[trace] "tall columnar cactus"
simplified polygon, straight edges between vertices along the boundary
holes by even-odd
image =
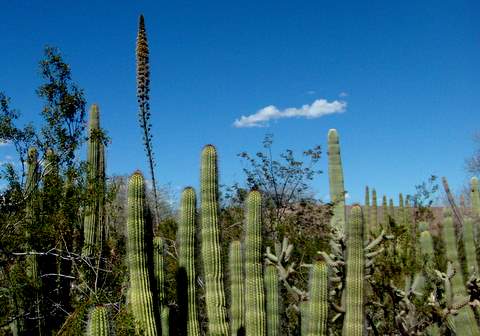
[[[479,191],[478,178],[476,177],[472,177],[471,180],[471,195],[470,193],[471,198],[471,202],[473,213],[474,215],[479,216],[480,216],[480,195]]]
[[[211,145],[206,145],[203,150],[201,157],[201,230],[202,246],[201,246],[203,266],[205,281],[205,293],[206,307],[208,319],[208,334],[213,336],[228,335],[228,326],[226,316],[225,298],[221,257],[220,236],[218,220],[218,187],[217,164],[217,155],[215,147]]]
[[[445,243],[447,260],[451,262],[456,271],[451,281],[454,301],[458,300],[462,300],[467,297],[467,293],[465,285],[465,282],[458,256],[458,248],[457,246],[453,219],[450,212],[446,212],[444,215],[443,226],[443,238]],[[477,324],[471,306],[467,305],[459,310],[458,314],[454,318],[454,322],[457,335],[480,335],[480,331]]]
[[[305,332],[307,336],[327,336],[327,331],[328,309],[329,304],[328,297],[328,265],[323,261],[314,262],[310,272],[309,289],[309,296],[310,298],[306,308],[307,316],[302,316],[302,322],[306,318]]]
[[[365,223],[367,223],[367,225],[370,225],[370,211],[371,213],[370,204],[370,193],[369,188],[367,185],[365,188],[365,202],[364,207]],[[365,239],[368,239],[369,230],[365,230],[364,235],[365,233]]]
[[[260,336],[265,335],[265,312],[262,268],[262,224],[261,213],[262,201],[260,192],[256,191],[251,191],[248,196],[246,201],[247,205],[245,236],[245,306],[247,307],[245,315],[245,327],[246,335],[256,335]]]
[[[368,223],[370,227],[370,232],[374,232],[378,230],[378,214],[377,201],[377,197],[376,190],[372,188],[372,200],[370,216],[370,222]]]
[[[474,235],[474,226],[472,218],[464,217],[463,224],[463,238],[465,254],[466,261],[467,267],[467,277],[473,274],[478,275],[478,265],[476,257],[476,251]]]
[[[401,192],[399,195],[399,199],[398,208],[396,212],[396,219],[397,225],[404,227],[406,223],[405,222],[405,215],[404,200],[403,195]]]
[[[330,129],[328,133],[328,165],[329,175],[330,199],[334,206],[333,215],[331,223],[332,228],[334,228],[339,232],[343,233],[345,230],[345,222],[346,218],[345,207],[345,196],[343,170],[340,153],[339,137],[336,129]]]
[[[108,317],[108,313],[106,308],[101,306],[96,306],[93,310],[90,316],[87,335],[90,336],[106,336],[110,335]]]
[[[151,290],[147,264],[146,233],[145,217],[146,213],[145,192],[144,178],[140,172],[135,172],[130,178],[128,186],[128,209],[127,232],[127,252],[130,280],[130,285],[129,294],[131,302],[132,313],[136,323],[136,333],[147,336],[152,336],[157,335],[157,328],[153,305],[153,296]]]
[[[276,336],[280,335],[280,297],[279,280],[278,271],[276,266],[272,264],[269,264],[265,266],[264,279],[266,309],[267,331],[267,336]]]
[[[89,195],[91,196],[86,207],[84,222],[84,243],[81,255],[91,257],[95,249],[96,233],[101,232],[100,223],[103,212],[100,208],[100,200],[103,195],[102,189],[104,188],[104,170],[102,173],[102,163],[101,156],[104,151],[100,148],[103,146],[99,119],[99,110],[97,105],[93,104],[90,111],[89,132],[87,159],[88,168],[87,173]]]
[[[243,260],[241,246],[241,241],[231,241],[229,249],[229,266],[231,299],[230,304],[230,320],[231,336],[237,336],[238,331],[245,328],[244,315],[245,314],[244,299],[245,292],[244,291]]]
[[[158,297],[158,305],[162,320],[162,336],[168,336],[168,330],[163,329],[163,318],[164,310],[168,311],[169,309],[165,302],[166,298],[165,289],[165,261],[164,254],[165,250],[164,241],[162,238],[157,236],[153,240],[153,249],[154,275]]]
[[[383,228],[386,232],[390,232],[389,215],[388,210],[387,197],[384,195],[383,194],[382,201],[382,208],[383,222],[382,224]]]
[[[388,212],[389,218],[393,219],[394,220],[396,219],[395,214],[394,203],[392,198],[390,198],[389,201]],[[398,225],[398,223],[394,223],[397,225]]]
[[[347,228],[347,248],[346,271],[345,303],[346,311],[343,328],[343,336],[360,336],[363,334],[364,322],[364,266],[365,268],[363,238],[364,223],[362,211],[360,205],[354,205],[352,208]]]
[[[189,307],[183,307],[187,314],[187,335],[192,336],[199,336],[200,332],[197,317],[195,281],[196,277],[195,268],[195,250],[196,204],[196,199],[195,190],[190,187],[186,187],[182,193],[180,215],[180,221],[177,234],[178,244],[178,267],[185,270],[184,275],[186,276],[187,292],[186,300]]]

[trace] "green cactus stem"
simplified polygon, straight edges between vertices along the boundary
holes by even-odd
[[[197,317],[196,298],[195,281],[196,277],[195,268],[195,243],[196,221],[196,198],[195,189],[188,187],[182,191],[180,214],[180,221],[177,234],[178,244],[178,264],[180,269],[184,268],[184,275],[186,278],[187,291],[186,301],[188,307],[180,307],[187,313],[187,335],[192,336],[199,336],[200,332]]]
[[[165,273],[164,269],[165,265],[164,248],[165,250],[164,241],[161,237],[154,237],[153,242],[153,247],[154,275],[158,297],[159,308],[162,312],[162,307],[166,304],[165,299],[166,301],[165,288]]]
[[[305,331],[307,336],[327,336],[327,331],[328,309],[329,304],[328,297],[328,265],[323,261],[318,261],[313,264],[310,273],[309,288],[309,294],[310,298],[307,306],[306,327]],[[302,316],[302,321],[305,319]]]
[[[228,335],[228,326],[226,316],[225,298],[221,257],[220,236],[218,220],[218,187],[217,164],[217,155],[215,147],[211,145],[206,145],[203,150],[201,157],[201,234],[202,244],[201,248],[205,283],[205,293],[206,307],[208,319],[208,334],[213,336]]]
[[[399,195],[399,199],[398,208],[396,212],[396,220],[398,226],[404,227],[406,223],[405,222],[405,211],[403,194],[401,192]]]
[[[158,335],[153,305],[153,296],[151,290],[147,264],[146,233],[145,217],[146,213],[145,192],[144,178],[140,172],[135,172],[130,178],[128,186],[128,209],[127,232],[127,252],[130,280],[130,288],[129,293],[132,311],[136,324],[136,333],[140,335],[151,336]]]
[[[467,269],[467,278],[471,275],[478,275],[478,265],[476,257],[476,250],[474,236],[474,223],[473,219],[468,217],[464,217],[463,226],[463,238],[465,254]]]
[[[170,324],[169,326],[170,318],[170,308],[167,306],[162,306],[161,309],[161,320],[162,336],[169,336],[170,334]]]
[[[343,335],[348,336],[359,336],[363,335],[364,321],[364,269],[365,265],[364,258],[363,233],[364,225],[363,216],[361,207],[357,204],[352,207],[347,229],[347,246],[345,298],[345,304],[346,310],[343,328]]]
[[[453,219],[450,212],[444,212],[443,229],[443,238],[445,243],[447,260],[451,262],[456,272],[451,280],[453,297],[453,301],[461,300],[467,297],[465,282],[458,256],[458,249],[456,241],[455,231]],[[480,335],[480,331],[476,322],[474,314],[470,306],[466,305],[460,309],[457,315],[453,319],[457,335]]]
[[[241,246],[241,241],[232,241],[230,245],[229,252],[230,283],[231,294],[230,315],[231,336],[237,336],[238,331],[245,328],[244,317],[245,312],[244,301],[244,293],[243,260]]]
[[[370,232],[376,233],[378,229],[378,217],[377,198],[377,194],[375,189],[372,189],[372,202],[370,210],[370,222],[368,223],[370,227]]]
[[[336,129],[330,129],[328,133],[328,167],[329,175],[330,197],[330,201],[334,204],[333,215],[331,222],[331,227],[335,229],[339,233],[345,232],[345,221],[346,217],[345,208],[345,196],[343,170],[340,153],[339,137]]]
[[[476,177],[472,177],[471,180],[471,195],[470,193],[471,199],[472,211],[474,215],[479,216],[480,216],[480,196],[478,182],[478,178]]]
[[[87,335],[90,336],[106,336],[110,335],[107,309],[105,307],[97,306],[93,310],[90,316]]]
[[[384,230],[388,233],[390,232],[390,228],[389,217],[388,208],[387,197],[384,195],[383,194],[382,201],[382,209],[383,221],[382,225]]]
[[[275,265],[269,264],[265,266],[264,281],[266,304],[267,335],[268,336],[280,336],[280,295],[279,280],[278,271]]]
[[[246,335],[256,335],[260,336],[265,335],[265,313],[263,285],[262,266],[262,229],[261,212],[262,200],[260,192],[256,191],[251,191],[247,198],[246,215],[247,219],[245,233],[245,305],[247,308],[245,314],[245,327]]]
[[[394,203],[392,198],[389,199],[388,214],[390,219],[394,220],[396,219],[395,212]],[[399,224],[395,222],[395,225],[397,225]]]
[[[365,217],[365,223],[367,223],[367,225],[370,225],[370,214],[371,210],[370,203],[370,193],[369,188],[367,185],[365,188],[365,202],[363,210]],[[369,230],[365,230],[364,235],[365,233],[365,235],[364,239],[367,240],[368,238]]]

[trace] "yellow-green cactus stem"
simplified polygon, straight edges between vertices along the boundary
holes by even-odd
[[[127,232],[127,252],[130,280],[130,287],[129,294],[133,316],[135,321],[136,333],[140,335],[151,336],[156,336],[158,333],[153,304],[153,298],[147,264],[146,233],[145,217],[146,213],[145,192],[144,178],[140,172],[136,172],[129,178],[128,189],[128,209]]]
[[[384,195],[383,194],[382,201],[382,209],[383,221],[382,225],[384,230],[389,233],[390,231],[390,225],[388,208],[387,197]]]
[[[474,215],[479,216],[480,216],[480,195],[479,191],[478,178],[476,177],[472,177],[471,180],[471,195],[470,193],[471,198],[471,202],[473,213]]]
[[[93,310],[90,316],[87,335],[90,336],[110,336],[108,317],[108,312],[105,307],[97,306]]]
[[[346,217],[345,208],[345,196],[343,170],[340,153],[339,135],[336,129],[330,129],[328,133],[328,165],[329,177],[330,197],[330,201],[334,204],[333,215],[331,222],[331,227],[337,230],[337,232],[341,233],[345,232],[345,221]]]
[[[245,236],[245,305],[247,308],[245,314],[245,329],[246,335],[256,335],[261,336],[265,335],[265,312],[262,267],[262,223],[261,214],[262,200],[260,192],[256,191],[251,191],[247,198],[246,215],[247,219],[246,223]]]
[[[264,279],[266,310],[267,332],[267,336],[280,336],[280,295],[279,280],[278,271],[276,266],[272,264],[268,264],[265,268]]]
[[[474,223],[473,219],[468,217],[464,217],[463,225],[463,238],[467,268],[467,277],[470,277],[472,275],[478,275],[478,265],[476,257],[476,250],[474,236]]]
[[[365,217],[365,223],[367,223],[367,225],[370,225],[370,201],[370,193],[369,188],[367,185],[365,188],[365,201],[363,210]],[[365,235],[364,239],[367,240],[368,238],[368,231],[370,230],[365,230],[364,235],[365,233]]]
[[[375,233],[378,229],[378,217],[377,198],[377,194],[375,189],[372,189],[372,200],[370,216],[369,228],[370,232]]]
[[[218,219],[218,184],[217,161],[217,153],[214,145],[208,145],[203,148],[201,159],[201,235],[202,243],[201,248],[202,254],[203,268],[205,280],[205,297],[208,322],[208,334],[212,336],[224,336],[228,335],[228,326],[226,316],[226,308],[221,257],[220,233]]]
[[[160,237],[154,237],[153,242],[153,248],[154,276],[156,284],[156,288],[158,296],[158,308],[161,314],[163,314],[163,310],[169,308],[166,306],[165,283],[165,244],[164,240]],[[162,333],[163,336],[168,336],[168,330],[163,329],[163,315],[161,315],[161,319]]]
[[[244,291],[243,260],[241,246],[241,241],[231,241],[229,251],[230,289],[231,293],[230,308],[230,318],[231,336],[237,336],[238,332],[245,328],[244,315],[245,314],[244,299],[245,292]]]
[[[327,336],[327,331],[328,309],[329,304],[328,297],[328,265],[323,261],[318,261],[313,264],[310,272],[309,289],[309,301],[307,306],[306,329],[305,331],[307,336]],[[302,316],[302,322],[304,319]]]

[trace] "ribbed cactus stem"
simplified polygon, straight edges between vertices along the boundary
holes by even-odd
[[[478,265],[476,257],[476,251],[474,235],[474,223],[473,219],[468,217],[464,217],[463,225],[463,238],[465,254],[466,261],[467,267],[467,278],[471,275],[478,275]]]
[[[245,236],[245,306],[247,307],[245,315],[245,327],[246,335],[256,335],[260,336],[265,335],[265,313],[263,284],[262,267],[262,226],[261,213],[262,201],[260,192],[256,191],[251,191],[247,198],[246,215],[247,219],[246,223]]]
[[[447,212],[443,221],[443,238],[445,243],[447,260],[451,262],[456,271],[451,281],[453,297],[453,301],[467,297],[467,293],[465,285],[465,282],[458,256],[458,249],[456,239],[453,219],[450,213]],[[454,322],[457,335],[480,335],[480,331],[477,324],[471,306],[467,305],[459,310],[458,314],[454,318]]]
[[[110,336],[108,317],[108,312],[105,307],[97,306],[93,310],[90,316],[87,335],[90,336]]]
[[[161,320],[162,336],[169,336],[170,334],[170,327],[169,323],[170,319],[170,309],[168,306],[164,306],[162,307],[161,308]]]
[[[238,331],[245,328],[244,317],[245,312],[244,303],[244,293],[243,260],[241,246],[241,241],[232,241],[230,244],[229,253],[230,287],[231,292],[230,315],[231,336],[237,336]]]
[[[382,209],[383,221],[382,225],[385,232],[390,232],[390,228],[389,217],[388,208],[387,197],[384,195],[383,194],[382,201]]]
[[[346,271],[345,305],[346,310],[343,328],[343,336],[359,336],[363,335],[364,321],[364,269],[365,265],[364,258],[363,233],[364,225],[362,210],[359,205],[354,205],[352,208],[347,228],[347,248]]]
[[[372,200],[370,216],[370,222],[368,223],[370,227],[370,232],[376,232],[378,229],[378,217],[377,198],[377,194],[375,189],[372,189]]]
[[[206,145],[203,150],[201,157],[201,230],[202,246],[201,246],[203,266],[205,281],[205,293],[206,307],[208,319],[208,334],[213,336],[228,335],[228,326],[226,316],[225,298],[223,280],[223,274],[221,258],[220,237],[218,218],[218,187],[217,164],[217,155],[215,147],[211,145]]]
[[[329,304],[328,297],[328,265],[323,261],[318,261],[313,264],[310,272],[309,289],[309,294],[310,298],[308,303],[307,310],[306,323],[307,323],[305,332],[307,336],[327,336],[327,331],[328,309]],[[302,321],[305,319],[302,315]]]
[[[398,208],[396,214],[396,219],[397,225],[399,225],[403,227],[405,226],[405,215],[404,200],[403,195],[401,192],[399,195],[399,199]]]
[[[474,215],[479,216],[480,216],[480,195],[479,191],[478,178],[476,177],[472,177],[471,180],[471,195],[470,193],[471,199],[472,211]]]
[[[164,266],[165,268],[164,247],[164,240],[160,237],[154,237],[153,242],[153,246],[154,276],[156,284],[156,288],[158,293],[158,299],[160,310],[165,304],[165,273]]]
[[[394,220],[396,219],[395,212],[394,203],[392,198],[390,198],[389,200],[388,213],[390,219]],[[395,225],[398,225],[397,221],[396,223],[395,221]]]
[[[331,222],[331,226],[341,233],[345,232],[345,221],[346,217],[345,208],[345,196],[343,170],[340,153],[339,137],[336,129],[330,129],[328,133],[328,163],[330,194],[330,201],[334,204],[333,215]]]
[[[272,264],[268,264],[265,268],[264,279],[266,309],[267,331],[267,336],[280,336],[280,295],[279,280],[278,271],[276,266]]]
[[[370,204],[370,193],[369,188],[367,185],[365,188],[365,201],[363,210],[365,217],[365,223],[367,223],[367,225],[370,225],[370,211],[371,213]],[[365,230],[364,235],[365,233],[365,235],[364,239],[367,240],[368,239],[368,235],[370,230]]]
[[[195,189],[188,187],[182,191],[180,214],[180,221],[177,234],[178,246],[178,265],[181,270],[182,267],[185,271],[187,290],[187,307],[180,308],[187,312],[187,335],[192,336],[199,336],[200,332],[197,318],[196,297],[195,282],[196,278],[195,267],[195,242],[196,220],[196,198]]]
[[[153,305],[153,296],[151,290],[147,264],[146,233],[145,217],[146,211],[144,178],[141,173],[135,172],[130,178],[128,186],[128,209],[127,232],[127,252],[130,280],[130,287],[129,294],[131,302],[132,313],[135,320],[137,334],[148,336],[152,336],[157,335],[157,328]]]

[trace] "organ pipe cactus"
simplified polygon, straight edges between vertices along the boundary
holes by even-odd
[[[164,252],[164,240],[160,237],[155,237],[153,240],[153,246],[154,276],[156,284],[156,288],[158,293],[158,299],[160,310],[161,311],[165,304],[165,276],[164,267],[165,263]]]
[[[463,226],[463,238],[465,254],[466,261],[467,267],[467,276],[474,274],[474,275],[478,275],[478,264],[476,258],[476,252],[474,236],[474,228],[473,219],[466,217],[464,217]]]
[[[365,188],[365,202],[364,206],[365,222],[368,225],[370,225],[370,214],[371,210],[370,205],[370,193],[369,188],[367,185]],[[365,230],[364,235],[365,233],[365,240],[369,239],[368,238],[368,235],[370,230]]]
[[[306,320],[305,333],[308,336],[327,336],[327,331],[328,309],[329,304],[328,297],[328,265],[323,261],[318,261],[313,264],[310,271],[309,290],[309,297],[310,297],[305,310],[307,316],[302,316],[302,321]]]
[[[280,299],[279,280],[278,271],[275,265],[268,263],[265,268],[264,279],[266,309],[267,331],[267,336],[276,336],[280,335]]]
[[[187,303],[188,307],[183,307],[187,313],[187,335],[192,336],[199,336],[200,332],[197,317],[195,281],[196,277],[195,268],[195,238],[196,216],[196,200],[195,189],[188,187],[183,190],[182,194],[180,214],[180,221],[177,234],[178,244],[178,267],[185,270],[184,275],[186,276],[187,292]]]
[[[90,336],[106,336],[110,335],[109,329],[108,314],[106,307],[96,306],[93,310],[90,316],[87,335]]]
[[[378,214],[377,201],[377,197],[376,190],[372,188],[372,202],[370,210],[370,222],[368,223],[370,226],[370,232],[376,232],[378,229]]]
[[[245,303],[246,308],[245,317],[245,327],[246,335],[256,335],[260,336],[265,335],[265,314],[263,286],[262,267],[262,229],[261,212],[262,200],[259,191],[251,191],[247,198],[247,217],[245,233]]]
[[[131,308],[136,324],[136,333],[147,336],[152,336],[157,335],[157,328],[153,305],[153,296],[151,290],[147,264],[146,234],[145,215],[146,211],[144,178],[140,172],[136,172],[129,178],[128,189],[128,209],[127,232],[127,252],[130,280],[130,287],[129,294],[131,302]]]
[[[364,258],[363,233],[364,225],[362,210],[359,205],[354,205],[352,208],[347,228],[347,247],[345,301],[345,306],[346,312],[343,327],[343,336],[360,336],[363,334],[364,322],[364,269],[365,265]]]
[[[476,177],[472,177],[471,180],[471,202],[473,213],[474,215],[479,216],[480,216],[480,196],[478,184],[478,178]]]
[[[396,219],[397,225],[399,225],[403,227],[405,226],[405,215],[404,200],[403,195],[401,192],[399,195],[399,199],[398,208],[396,214]]]
[[[208,319],[208,334],[213,336],[228,335],[228,327],[226,316],[225,297],[223,283],[223,274],[221,258],[219,225],[218,222],[218,187],[217,164],[217,154],[214,145],[208,145],[203,148],[201,159],[201,232],[202,246],[201,246],[203,266],[205,281],[205,293],[206,307]]]
[[[231,336],[237,336],[239,330],[245,329],[244,316],[245,312],[244,301],[244,288],[243,265],[243,261],[240,241],[234,241],[230,243],[229,254],[230,282],[231,299],[230,304],[230,318]]]
[[[445,216],[443,222],[443,238],[445,243],[447,260],[452,263],[455,270],[455,274],[451,280],[452,287],[453,301],[454,304],[466,299],[468,299],[464,278],[458,256],[458,248],[457,246],[453,219],[449,211],[444,214]],[[468,304],[459,309],[458,314],[453,318],[457,336],[458,335],[480,335],[480,331],[476,322],[475,317],[471,308]]]
[[[383,230],[385,230],[385,232],[390,233],[390,229],[389,216],[388,210],[387,197],[384,195],[383,194],[382,200],[382,204],[383,226]]]
[[[346,217],[345,208],[345,196],[343,170],[340,153],[339,137],[336,129],[330,129],[328,133],[328,168],[329,174],[330,196],[330,201],[334,204],[333,215],[331,222],[331,226],[339,233],[343,233],[345,230],[345,221]]]

